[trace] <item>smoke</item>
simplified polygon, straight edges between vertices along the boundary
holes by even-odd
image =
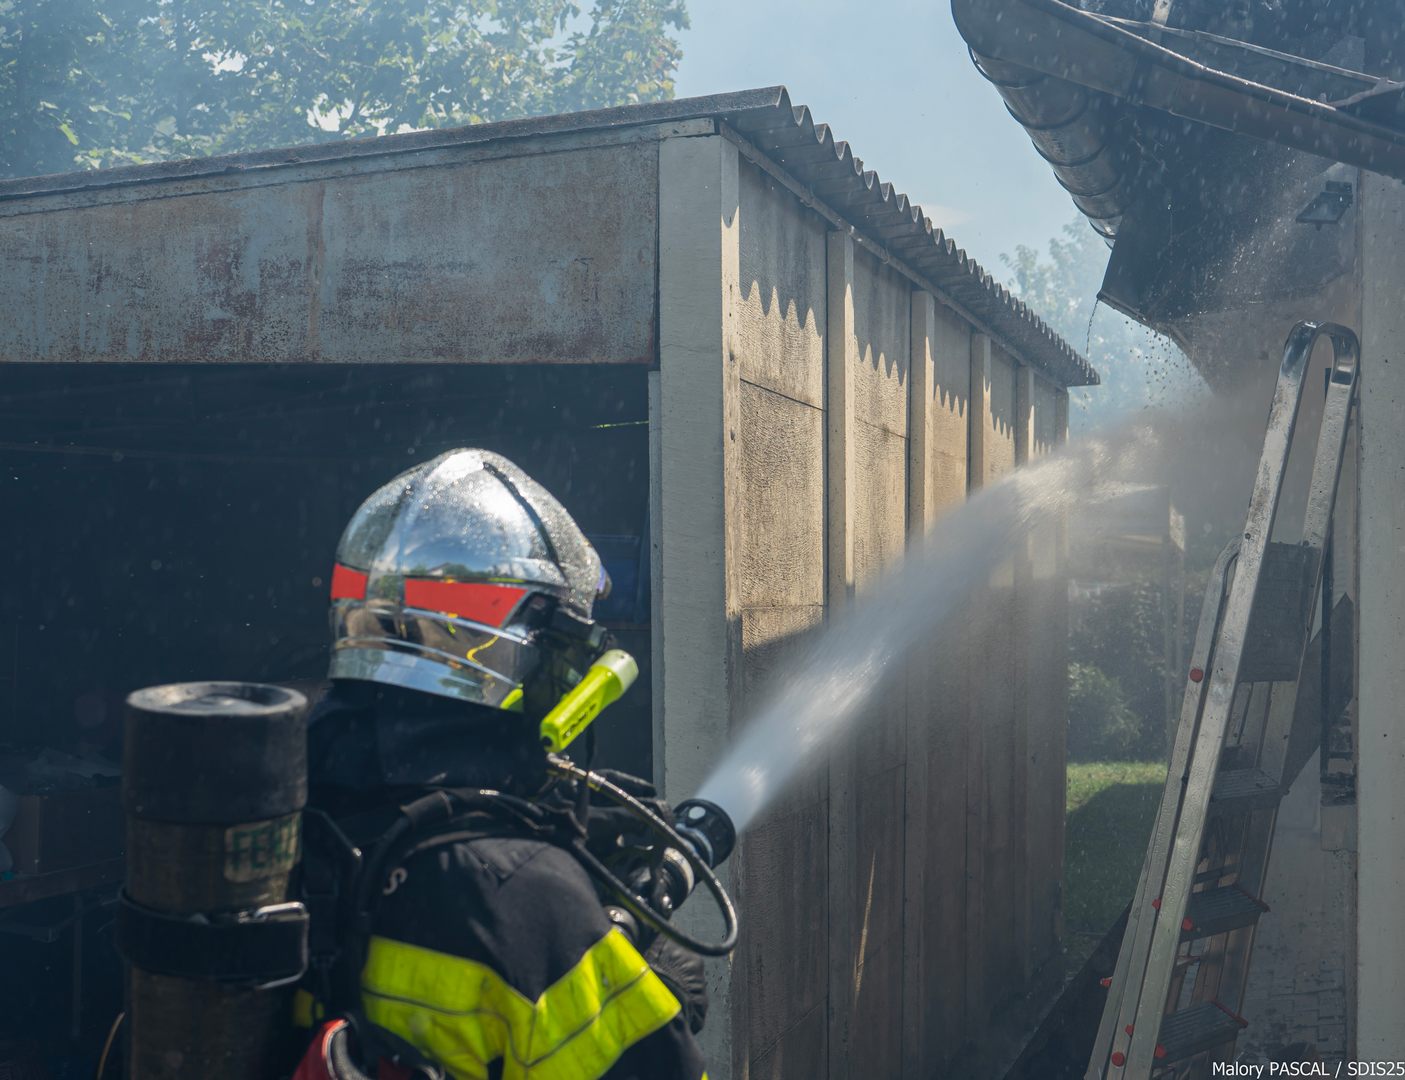
[[[788,786],[824,764],[826,751],[902,670],[919,644],[927,648],[944,633],[979,634],[979,628],[952,618],[1040,526],[1067,524],[1073,544],[1094,542],[1110,527],[1103,511],[1132,485],[1166,485],[1193,522],[1225,535],[1241,522],[1260,452],[1269,398],[1256,389],[1232,396],[1199,399],[1182,409],[1152,411],[1107,431],[1076,440],[1059,453],[1022,468],[981,491],[940,519],[892,572],[861,594],[849,609],[834,617],[793,663],[774,680],[744,723],[741,734],[698,793],[725,809],[740,831],[756,819]]]

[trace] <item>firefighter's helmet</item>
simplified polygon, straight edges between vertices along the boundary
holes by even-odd
[[[603,633],[592,621],[593,603],[609,586],[598,555],[560,502],[513,463],[487,450],[462,449],[447,452],[402,474],[369,496],[350,520],[338,547],[331,588],[333,645],[329,677],[371,681],[502,709],[520,709],[525,690],[529,712],[539,674],[549,683],[538,695],[545,709],[580,676],[603,647]]]

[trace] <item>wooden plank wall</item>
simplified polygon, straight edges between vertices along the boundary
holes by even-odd
[[[971,729],[967,696],[971,672],[963,639],[930,642],[915,655],[909,680],[908,919],[908,977],[905,988],[904,1076],[938,1076],[967,1035],[967,807]],[[925,293],[913,294],[914,375],[912,405],[914,449],[910,467],[909,528],[914,538],[966,499],[971,391],[971,329],[961,318]]]
[[[831,867],[838,863],[836,847],[843,846],[848,880],[830,879],[832,947],[844,950],[831,967],[831,1007],[837,1019],[831,1028],[831,1075],[901,1076],[904,931],[904,895],[907,688],[905,676],[897,670],[875,674],[883,681],[870,707],[835,749],[832,770],[842,767],[853,780],[846,791],[834,790],[831,796]],[[851,501],[846,527],[852,546],[852,575],[846,585],[857,601],[902,559],[907,535],[908,397],[910,385],[910,286],[901,276],[860,249],[850,260],[854,326],[843,358],[850,371],[853,398],[847,439],[852,448]],[[830,599],[835,610],[845,603],[845,593],[835,592]],[[853,241],[840,234],[835,242],[849,248]],[[839,360],[832,338],[830,364]],[[831,262],[831,292],[836,283],[835,264]]]
[[[1019,682],[1025,689],[1022,704],[1027,735],[1025,773],[1033,780],[1025,808],[1027,885],[1026,902],[1027,949],[1024,969],[1030,973],[1057,954],[1061,936],[1062,880],[1066,794],[1067,666],[1068,603],[1066,534],[1060,523],[1037,528],[1028,539],[1024,596],[1020,608],[1021,655],[1026,658],[1026,669]],[[1030,371],[1030,461],[1038,461],[1067,440],[1067,392]]]
[[[953,311],[876,259],[719,139],[688,139],[686,151],[665,152],[660,179],[692,190],[707,252],[701,265],[672,221],[676,202],[661,191],[664,281],[689,281],[712,302],[707,276],[722,258],[717,329],[701,351],[675,347],[675,320],[661,307],[659,433],[661,572],[655,602],[664,667],[660,734],[666,794],[676,799],[692,792],[674,785],[722,753],[720,731],[679,696],[707,693],[730,708],[733,739],[774,673],[829,618],[862,597],[939,516],[1058,441],[1058,389],[1044,383]],[[1064,781],[1061,663],[1045,640],[1061,563],[1042,550],[1012,560],[961,614],[962,630],[922,643],[912,665],[884,677],[882,692],[831,754],[828,768],[794,786],[745,836],[730,869],[745,928],[709,1026],[710,1076],[756,1078],[938,1075],[963,1044],[980,1040],[994,1011],[1023,991],[1029,975],[1055,946]],[[688,446],[709,470],[730,469],[720,501],[667,490],[672,476],[697,477],[699,465],[669,466]],[[666,428],[701,406],[719,427],[679,441]],[[671,643],[678,621],[704,617],[719,641]],[[709,679],[678,678],[690,647],[707,656]],[[708,531],[683,543],[689,564],[667,550],[685,522]],[[723,588],[725,600],[672,595],[680,589]],[[715,180],[717,164],[737,170],[735,187]],[[676,726],[675,711],[702,731]],[[721,574],[700,564],[722,558]]]
[[[1016,827],[1015,809],[1027,780],[1019,768],[1017,718],[1017,652],[1014,646],[1015,568],[1013,560],[996,569],[984,594],[976,597],[970,608],[964,633],[969,675],[967,841],[968,878],[966,942],[968,1029],[984,1020],[1021,981],[1023,946],[1020,917],[1023,873],[1022,829]],[[994,483],[1016,468],[1016,364],[985,335],[974,334],[972,348],[969,485],[973,491]]]
[[[743,407],[739,435],[742,465],[739,517],[741,577],[742,696],[756,701],[772,671],[802,647],[810,631],[822,624],[825,608],[825,424],[827,236],[822,223],[792,200],[778,197],[772,181],[753,167],[743,167],[740,181],[739,378]],[[749,912],[739,959],[734,1016],[737,1030],[736,1075],[759,1077],[824,1076],[827,1051],[829,942],[827,777],[818,774],[801,781],[745,838],[738,884],[738,903]]]

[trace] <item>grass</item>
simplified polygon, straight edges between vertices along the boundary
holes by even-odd
[[[1156,762],[1096,762],[1068,764],[1064,915],[1067,928],[1072,931],[1101,934],[1111,926],[1133,894],[1165,779],[1166,766]]]

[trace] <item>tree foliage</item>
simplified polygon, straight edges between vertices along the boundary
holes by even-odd
[[[1046,255],[1026,245],[1017,246],[1015,254],[1001,256],[1013,276],[1013,288],[1047,323],[1076,349],[1083,351],[1099,373],[1103,384],[1072,393],[1077,408],[1071,420],[1076,427],[1092,428],[1145,407],[1163,404],[1200,386],[1200,382],[1177,346],[1096,300],[1109,255],[1106,245],[1081,216],[1064,227],[1060,236],[1050,239]]]
[[[1145,753],[1142,726],[1136,713],[1129,703],[1118,679],[1111,677],[1094,665],[1074,662],[1069,665],[1069,724],[1067,752],[1071,761],[1124,761],[1138,758]]]
[[[684,0],[597,0],[588,13],[568,0],[86,0],[0,0],[0,116],[5,117],[0,173],[13,176],[471,123],[671,97],[680,51],[675,33],[688,25]]]
[[[1165,600],[1161,589],[1149,581],[1139,580],[1099,588],[1073,606],[1069,642],[1070,657],[1116,681],[1121,700],[1132,718],[1132,742],[1122,749],[1149,760],[1164,754],[1166,731],[1165,683],[1168,663],[1163,605]]]

